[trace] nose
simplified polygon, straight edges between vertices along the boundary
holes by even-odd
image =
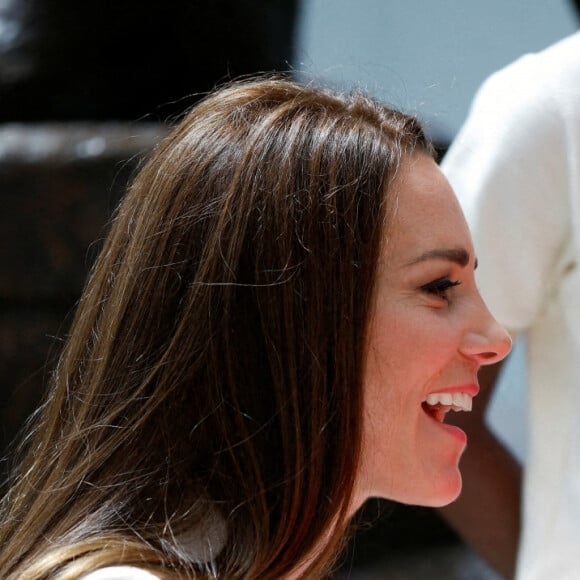
[[[511,349],[512,341],[508,333],[494,318],[484,304],[483,309],[485,314],[479,318],[478,324],[465,332],[460,350],[464,355],[477,361],[480,366],[494,364],[502,360],[507,356]]]

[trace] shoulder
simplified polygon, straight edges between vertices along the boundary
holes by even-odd
[[[82,577],[81,580],[158,580],[158,577],[147,571],[137,568],[129,566],[116,566],[112,567],[108,567],[97,570]]]
[[[478,175],[486,177],[488,172],[511,188],[510,179],[515,179],[517,183],[530,182],[535,189],[542,177],[548,178],[550,191],[568,174],[570,164],[576,167],[576,158],[569,159],[575,149],[568,146],[566,138],[576,140],[580,138],[577,128],[580,124],[580,31],[540,52],[526,55],[488,77],[476,93],[467,118],[442,163],[442,167],[454,186],[461,185],[459,191]],[[465,174],[468,183],[453,183],[457,174]]]
[[[580,32],[558,42],[539,52],[526,54],[488,77],[479,89],[474,102],[506,120],[513,116],[517,119],[533,116],[535,122],[550,118],[546,111],[566,110],[565,103],[571,98],[575,98],[580,90]]]

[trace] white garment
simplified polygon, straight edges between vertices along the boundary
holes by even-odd
[[[198,563],[209,571],[215,576],[217,576],[213,563],[215,557],[221,552],[227,540],[227,525],[225,520],[219,512],[210,506],[206,506],[204,518],[200,520],[197,527],[173,537],[173,548],[181,553],[184,558]],[[81,580],[158,580],[158,577],[147,571],[130,566],[112,566],[103,568],[82,577]]]
[[[116,566],[112,567],[108,567],[97,570],[87,575],[83,576],[81,580],[158,580],[158,577],[145,570],[129,566]]]
[[[480,265],[477,274],[480,289],[494,315],[512,332],[528,331],[529,424],[528,459],[525,467],[523,525],[517,578],[521,580],[578,580],[580,576],[580,171],[580,32],[536,54],[525,56],[486,80],[474,102],[468,119],[441,165],[460,199],[471,228]]]

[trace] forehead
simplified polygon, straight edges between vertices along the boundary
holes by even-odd
[[[391,202],[391,217],[388,229],[388,246],[390,255],[410,262],[419,255],[437,248],[463,248],[473,255],[471,236],[462,211],[453,190],[435,162],[424,153],[416,153],[403,159],[399,170],[390,188]]]

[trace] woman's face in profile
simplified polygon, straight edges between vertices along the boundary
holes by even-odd
[[[387,231],[378,268],[374,304],[371,312],[364,379],[363,447],[357,497],[362,503],[367,497],[377,496],[418,505],[441,506],[453,501],[462,489],[458,463],[466,444],[466,434],[458,428],[442,423],[445,413],[451,409],[470,411],[472,399],[478,392],[477,371],[481,365],[497,362],[509,352],[511,342],[507,334],[491,316],[479,294],[474,280],[475,258],[469,230],[453,191],[433,160],[425,154],[418,153],[404,160],[391,189],[395,205],[392,222]]]

